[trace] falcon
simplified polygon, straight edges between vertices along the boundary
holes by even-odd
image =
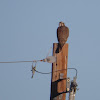
[[[66,42],[69,36],[69,28],[65,26],[66,25],[62,22],[59,22],[59,27],[57,29],[57,37],[59,45],[59,46],[60,51]]]

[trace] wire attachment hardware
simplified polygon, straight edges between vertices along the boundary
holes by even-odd
[[[32,73],[32,77],[31,77],[32,79],[34,75],[36,70],[36,62],[34,67],[32,62],[32,71],[31,69]]]
[[[43,62],[53,63],[56,62],[56,57],[54,56],[50,56],[46,57],[44,60],[43,58]]]

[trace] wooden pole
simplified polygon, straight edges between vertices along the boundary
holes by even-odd
[[[67,73],[67,69],[68,55],[68,43],[65,44],[60,52],[59,53],[59,48],[58,43],[54,43],[53,46],[53,57],[54,55],[57,59],[57,61],[56,62],[52,64],[52,72],[51,87],[51,93],[50,100],[65,100],[66,98],[66,87]]]

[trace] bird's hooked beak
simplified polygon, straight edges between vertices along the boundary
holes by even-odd
[[[59,27],[64,26],[66,25],[62,22],[59,22]]]
[[[59,22],[59,27],[61,27],[62,26],[62,22]]]

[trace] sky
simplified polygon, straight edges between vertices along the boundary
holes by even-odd
[[[100,72],[100,33],[100,0],[0,0],[0,62],[7,61],[19,61],[34,60],[43,59],[47,56],[48,52],[53,45],[53,43],[58,43],[56,33],[59,21],[63,21],[70,31],[68,41],[69,46],[68,51],[68,68],[74,67],[78,70],[78,74],[77,81],[79,90],[76,94],[75,100],[85,100],[83,99],[92,100],[99,100],[99,90],[100,78],[99,80]],[[47,75],[43,75],[36,73],[35,74],[33,79],[31,79],[32,74],[31,69],[32,63],[27,63],[5,64],[0,64],[0,100],[43,100],[50,100],[51,77],[51,74]],[[37,65],[37,70],[43,72],[51,72],[52,65],[48,63],[40,62]],[[72,77],[76,74],[72,71],[68,71],[68,77],[74,78]],[[68,94],[66,94],[66,100],[68,100]],[[52,55],[52,50],[49,54]]]

